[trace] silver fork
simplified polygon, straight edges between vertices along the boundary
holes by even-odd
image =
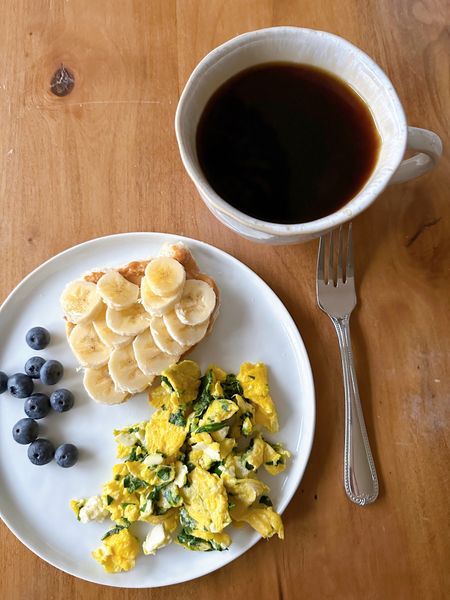
[[[364,421],[353,362],[349,326],[350,315],[356,304],[354,276],[351,222],[345,235],[345,227],[341,226],[338,231],[337,254],[334,247],[333,232],[321,237],[318,255],[316,289],[318,306],[331,318],[338,337],[343,373],[345,397],[345,436],[344,459],[344,485],[347,495],[351,501],[362,506],[376,501],[379,489],[377,475]],[[328,262],[325,257],[328,248]]]

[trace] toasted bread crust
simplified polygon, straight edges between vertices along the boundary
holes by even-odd
[[[139,285],[145,273],[145,269],[147,265],[150,261],[149,260],[145,261],[133,261],[124,266],[116,269],[124,278],[125,278],[132,283]],[[100,278],[104,275],[104,271],[98,270],[85,275],[84,278],[87,281],[97,284]]]
[[[219,291],[214,279],[206,274],[201,272],[189,249],[181,243],[177,243],[167,247],[166,254],[179,262],[185,268],[187,279],[197,279],[202,280],[213,288],[218,297]],[[118,272],[129,281],[139,286],[145,274],[145,270],[147,266],[152,259],[149,260],[133,261],[124,266],[117,268]],[[84,275],[84,280],[97,284],[100,278],[104,275],[105,271],[97,270]]]

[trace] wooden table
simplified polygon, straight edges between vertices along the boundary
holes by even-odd
[[[166,589],[124,591],[87,584],[52,568],[28,551],[2,524],[0,528],[1,597],[5,599],[127,599],[229,598],[290,599],[442,599],[450,597],[449,474],[448,426],[450,413],[449,374],[449,158],[445,155],[435,172],[409,184],[390,188],[354,224],[360,301],[352,321],[355,353],[363,404],[381,483],[380,499],[371,507],[359,508],[349,503],[342,488],[343,395],[337,344],[330,320],[316,308],[314,289],[317,242],[291,247],[263,247],[241,239],[218,223],[203,205],[181,164],[174,134],[174,114],[180,93],[195,64],[213,47],[242,32],[273,25],[295,25],[328,30],[345,37],[369,53],[384,68],[396,86],[411,124],[434,129],[449,145],[450,115],[450,12],[446,0],[343,0],[339,3],[325,0],[122,0],[3,0],[0,15],[1,205],[2,299],[28,272],[55,253],[90,238],[123,231],[160,231],[182,234],[209,242],[241,259],[265,279],[285,303],[299,327],[311,358],[317,392],[317,431],[310,461],[299,489],[285,513],[286,541],[261,542],[238,560],[202,579]],[[51,77],[62,63],[72,71],[76,80],[72,93],[62,98],[50,93]]]

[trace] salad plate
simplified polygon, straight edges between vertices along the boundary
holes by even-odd
[[[9,375],[22,371],[27,359],[37,354],[46,359],[55,358],[64,365],[65,374],[58,386],[71,390],[75,396],[74,408],[64,413],[53,412],[39,422],[40,436],[49,438],[55,446],[67,442],[75,444],[81,453],[78,463],[71,468],[63,469],[54,461],[44,466],[34,466],[28,459],[26,446],[15,443],[11,431],[14,424],[24,416],[23,401],[6,393],[0,396],[0,516],[9,529],[33,552],[52,565],[72,575],[94,583],[127,588],[148,588],[173,584],[196,578],[218,569],[243,554],[261,538],[250,527],[230,528],[232,544],[227,552],[191,552],[173,542],[153,556],[140,555],[131,571],[109,575],[91,556],[91,552],[101,545],[101,537],[109,527],[103,523],[79,523],[70,507],[70,500],[99,494],[102,483],[109,480],[116,453],[113,431],[148,419],[155,409],[149,405],[146,393],[138,394],[125,403],[111,406],[97,404],[87,396],[82,383],[83,376],[66,340],[65,325],[58,298],[67,283],[96,268],[115,267],[156,255],[164,243],[182,241],[190,249],[201,270],[215,278],[221,293],[220,312],[212,332],[188,355],[205,371],[209,364],[216,364],[228,372],[237,372],[242,362],[263,362],[268,366],[270,389],[279,415],[280,431],[267,437],[283,444],[292,454],[287,469],[276,477],[265,475],[261,477],[271,488],[270,496],[277,511],[282,513],[294,494],[304,473],[312,445],[315,423],[314,385],[309,360],[298,329],[284,306],[272,290],[252,270],[230,255],[208,244],[188,238],[168,234],[136,232],[98,238],[71,248],[55,256],[30,273],[10,294],[0,309],[0,328],[2,335],[0,354],[0,369]],[[45,350],[37,351],[27,347],[25,333],[34,326],[43,326],[51,333],[51,342]],[[36,391],[51,392],[37,381]],[[142,523],[143,529],[136,534],[143,541],[146,523]],[[284,535],[289,536],[289,521]]]

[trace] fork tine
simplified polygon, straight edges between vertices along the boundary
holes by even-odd
[[[344,245],[343,238],[344,238],[342,225],[341,227],[340,225],[338,235],[338,243],[337,276],[337,282],[343,282],[343,259]]]
[[[346,279],[350,277],[354,278],[353,255],[352,230],[352,223],[350,222],[348,230],[347,245],[347,252],[346,275]]]
[[[328,282],[332,282],[334,286],[335,281],[334,260],[334,255],[333,236],[333,232],[332,230],[329,234],[330,239],[329,246],[329,259],[328,278]]]
[[[317,265],[317,281],[325,281],[324,274],[325,251],[325,236],[321,236],[319,244],[319,251]]]

